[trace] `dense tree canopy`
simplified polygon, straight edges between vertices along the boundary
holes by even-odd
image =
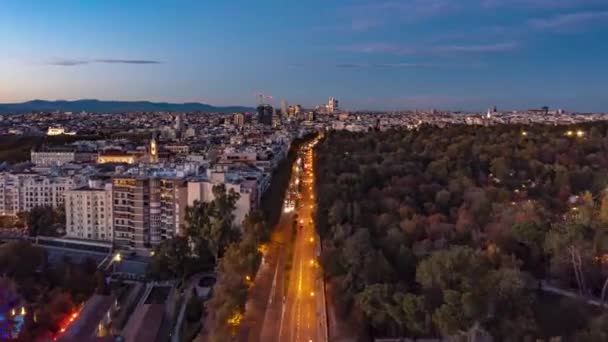
[[[503,125],[488,127],[454,125],[443,128],[423,126],[416,130],[400,130],[362,133],[330,132],[317,148],[316,158],[317,226],[323,241],[322,264],[331,286],[339,289],[336,303],[343,313],[363,312],[374,333],[383,336],[456,336],[477,326],[500,339],[542,335],[534,316],[535,295],[531,279],[551,279],[562,287],[574,289],[585,295],[608,296],[608,222],[608,196],[604,191],[608,184],[608,123],[598,122],[573,127],[536,125],[532,126]],[[583,131],[582,136],[566,132]]]

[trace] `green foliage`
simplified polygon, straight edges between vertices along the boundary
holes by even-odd
[[[81,264],[75,264],[67,258],[53,265],[48,264],[46,252],[41,247],[35,246],[25,240],[24,241],[10,242],[0,246],[0,272],[5,278],[0,278],[0,280],[7,281],[11,284],[10,288],[3,288],[4,283],[0,284],[0,306],[5,292],[17,293],[23,304],[27,307],[29,312],[25,320],[25,326],[18,340],[31,341],[38,340],[42,334],[59,331],[59,325],[77,306],[81,304],[96,291],[103,292],[105,284],[104,275],[97,271],[96,263],[92,260],[88,259]],[[32,320],[35,315],[36,320]]]
[[[186,237],[176,237],[164,241],[154,249],[154,254],[148,266],[147,272],[149,277],[157,280],[184,279],[196,273],[213,269],[213,262],[214,258],[209,249],[202,243],[196,246],[196,250],[193,251]]]
[[[566,286],[573,287],[582,282],[588,292],[598,295],[608,274],[600,264],[608,261],[608,196],[602,196],[608,180],[608,160],[605,156],[608,122],[595,123],[575,127],[526,126],[527,136],[521,137],[522,126],[476,127],[453,125],[442,128],[424,126],[412,131],[399,130],[367,133],[329,132],[316,149],[316,191],[319,195],[316,216],[317,229],[323,240],[322,266],[330,282],[338,286],[336,304],[347,303],[346,314],[358,308],[369,322],[375,337],[410,336],[418,337],[459,336],[475,328],[488,332],[500,340],[520,340],[541,335],[533,309],[536,295],[525,288],[526,278],[519,267],[539,278],[549,275],[563,280]],[[594,131],[583,138],[564,137],[566,130]],[[583,264],[575,277],[572,264],[572,249]],[[578,203],[569,203],[570,196],[580,194]]]
[[[39,235],[44,236],[57,236],[61,230],[65,227],[65,208],[62,206],[57,208],[53,208],[50,206],[38,206],[23,214],[21,216],[25,217],[24,221],[25,221],[29,231],[30,236],[35,236]]]
[[[575,339],[576,341],[595,342],[602,342],[608,340],[608,314],[604,314],[592,320],[588,326],[584,329],[576,334]]]
[[[199,249],[201,244],[206,244],[216,259],[220,257],[227,245],[238,238],[238,230],[234,223],[234,216],[233,212],[240,195],[232,190],[226,191],[224,183],[213,187],[214,200],[210,203],[200,202],[196,201],[192,207],[188,207],[186,212],[187,234]]]

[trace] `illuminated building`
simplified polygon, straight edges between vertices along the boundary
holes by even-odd
[[[62,127],[48,127],[47,131],[47,135],[50,136],[69,135],[76,135],[76,132],[68,132]]]
[[[159,159],[158,151],[158,147],[157,142],[155,137],[153,137],[150,142],[150,162],[153,163],[158,163]]]
[[[338,100],[333,97],[330,97],[328,102],[327,109],[328,113],[334,113],[339,110],[339,104]]]
[[[98,164],[115,163],[119,163],[134,164],[137,159],[135,155],[124,153],[120,151],[105,151],[98,154],[97,162]]]

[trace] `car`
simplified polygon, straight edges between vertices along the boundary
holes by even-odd
[[[214,274],[204,274],[199,280],[195,286],[198,297],[202,299],[207,299],[211,297],[212,293],[213,286],[215,285],[217,279]]]

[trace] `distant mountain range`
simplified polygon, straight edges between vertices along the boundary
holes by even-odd
[[[83,111],[97,113],[139,112],[219,112],[224,113],[248,111],[252,111],[253,108],[238,106],[234,106],[218,107],[201,103],[184,103],[178,104],[161,102],[135,101],[105,101],[90,99],[85,100],[67,101],[54,101],[36,100],[20,103],[0,104],[0,113],[5,113],[12,114],[34,112],[50,112],[57,111],[78,113]]]

